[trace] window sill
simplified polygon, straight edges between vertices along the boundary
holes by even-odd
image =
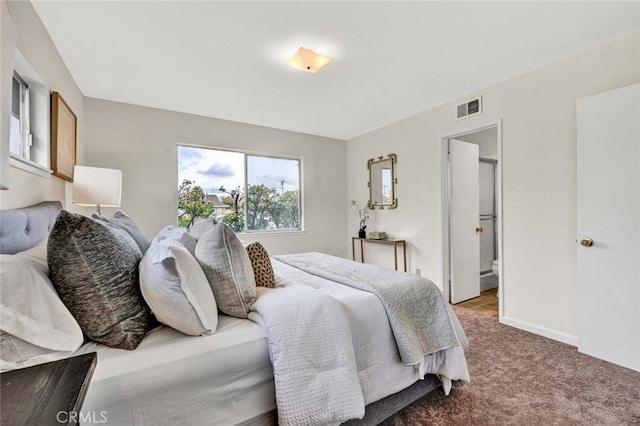
[[[18,156],[10,152],[10,166],[14,167],[33,174],[46,178],[51,176],[52,170],[42,165],[37,163]]]
[[[283,230],[277,231],[254,231],[238,233],[236,235],[241,239],[245,239],[251,237],[263,237],[278,236],[282,236],[301,235],[306,234],[306,230]]]

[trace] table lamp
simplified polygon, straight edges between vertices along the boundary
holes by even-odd
[[[121,170],[82,166],[75,165],[74,170],[73,193],[72,203],[82,206],[97,206],[97,214],[101,214],[101,206],[108,207],[119,207],[121,203],[121,192],[122,174]]]

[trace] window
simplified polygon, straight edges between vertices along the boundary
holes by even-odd
[[[180,226],[187,227],[198,217],[214,217],[230,226],[237,232],[273,231],[284,230],[301,230],[300,160],[250,154],[213,149],[178,146],[178,219]]]
[[[30,98],[29,85],[18,73],[14,73],[12,84],[12,95],[10,125],[10,152],[27,160],[31,160],[31,152],[32,138],[30,128]]]
[[[9,134],[9,165],[46,178],[51,177],[50,162],[50,110],[51,98],[48,86],[22,54],[16,49],[14,57],[14,72],[12,78],[12,85]]]

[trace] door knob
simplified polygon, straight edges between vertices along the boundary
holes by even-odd
[[[591,247],[593,244],[593,240],[590,238],[583,238],[580,240],[580,244],[585,247]]]
[[[481,233],[484,231],[483,227],[476,227],[476,230],[475,228],[476,233],[480,234]]]

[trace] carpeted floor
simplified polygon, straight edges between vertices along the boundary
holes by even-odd
[[[537,425],[640,425],[640,373],[579,353],[576,348],[501,324],[494,319],[463,308],[454,308],[471,343],[466,352],[472,384],[457,388],[447,397],[438,389],[412,404],[383,423],[387,426],[404,425]]]

